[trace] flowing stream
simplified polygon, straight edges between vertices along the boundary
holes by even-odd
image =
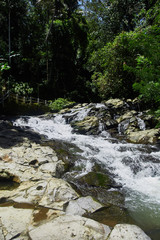
[[[103,130],[103,126],[99,124],[101,133],[98,136],[84,135],[74,133],[71,125],[66,123],[65,114],[56,114],[49,119],[44,117],[21,117],[14,122],[14,125],[24,127],[28,127],[37,132],[44,135],[49,139],[60,140],[77,145],[82,151],[79,159],[76,164],[83,166],[83,170],[79,174],[83,175],[92,170],[94,162],[100,163],[110,172],[117,184],[121,184],[125,195],[125,203],[131,215],[136,221],[138,225],[153,237],[152,239],[160,239],[160,151],[156,146],[152,146],[126,143],[125,141],[120,141],[112,138],[109,133]],[[76,120],[81,120],[87,115],[89,110],[84,107],[72,110],[68,115]],[[142,121],[138,120],[143,128]]]

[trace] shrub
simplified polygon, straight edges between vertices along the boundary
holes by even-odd
[[[62,98],[59,98],[53,101],[49,101],[50,103],[49,104],[49,108],[53,111],[59,111],[64,108],[67,107],[69,107],[73,105],[75,103],[73,102],[72,102],[66,99]]]

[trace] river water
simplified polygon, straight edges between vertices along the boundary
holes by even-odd
[[[85,135],[74,133],[71,125],[66,123],[65,114],[56,114],[50,119],[43,117],[21,117],[14,122],[14,125],[22,127],[28,127],[36,132],[46,136],[49,139],[60,140],[77,145],[81,150],[81,156],[76,164],[84,168],[79,174],[83,175],[91,171],[94,163],[95,162],[101,163],[111,174],[116,182],[122,186],[125,197],[125,203],[130,214],[135,220],[140,227],[150,235],[153,240],[160,240],[160,151],[156,146],[152,146],[128,143],[124,141],[120,141],[111,137],[109,133],[103,130],[103,126],[100,125],[101,134],[97,136]],[[82,120],[88,113],[89,109],[84,107],[72,110],[69,116],[74,116],[74,120]]]

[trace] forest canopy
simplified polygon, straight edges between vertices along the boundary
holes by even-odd
[[[0,0],[0,27],[1,31],[0,38],[0,88],[2,93],[4,88],[20,94],[38,96],[45,99],[67,98],[68,99],[81,102],[99,101],[113,97],[124,98],[131,98],[140,97],[145,103],[156,107],[160,106],[160,8],[160,1],[152,0],[141,0],[137,1],[131,0],[84,0],[80,1],[74,0],[17,0],[13,1],[9,0]]]

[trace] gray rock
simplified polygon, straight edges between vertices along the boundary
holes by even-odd
[[[136,111],[132,110],[133,111],[129,111],[125,113],[125,114],[120,116],[117,120],[118,124],[119,123],[127,119],[129,119],[136,115],[138,113]]]
[[[63,161],[58,159],[54,150],[49,147],[41,146],[38,144],[32,143],[29,148],[25,146],[25,144],[23,144],[23,145],[18,147],[14,147],[7,149],[0,148],[0,159],[3,161],[0,161],[0,169],[2,169],[0,175],[2,178],[5,173],[5,171],[9,175],[15,176],[18,180],[20,182],[31,180],[37,181],[38,180],[43,179],[50,178],[53,176],[59,176],[64,170],[64,165]]]
[[[12,201],[20,203],[26,203],[34,205],[40,205],[45,207],[57,209],[62,211],[63,209],[64,204],[65,204],[71,200],[78,198],[78,194],[74,191],[68,183],[61,179],[53,178],[50,179],[36,182],[36,183],[32,181],[28,182],[23,182],[18,188],[13,191],[0,191],[0,199],[7,199],[8,201]]]
[[[81,216],[85,214],[86,213],[92,213],[99,209],[103,207],[103,205],[98,202],[94,200],[93,199],[91,196],[86,196],[88,197],[83,197],[76,199],[78,200],[73,200],[69,202],[69,204],[66,209],[66,214],[76,215],[80,215]]]
[[[130,132],[127,137],[129,141],[133,143],[137,143],[146,144],[146,143],[155,144],[160,138],[160,129],[151,129],[149,130],[140,131],[134,132]]]
[[[114,109],[126,107],[127,105],[123,100],[119,99],[109,99],[109,100],[104,102],[105,105],[110,108],[114,108]]]
[[[41,239],[50,240],[68,240],[72,239],[77,240],[83,239],[84,240],[105,240],[110,232],[110,228],[107,226],[99,223],[93,220],[78,216],[73,216],[69,215],[71,216],[61,216],[51,221],[36,228],[31,229],[29,232],[29,236],[31,240],[43,240]]]
[[[109,236],[110,237],[106,239],[109,240],[121,240],[119,239],[128,240],[151,240],[150,237],[147,236],[139,227],[135,225],[125,224],[117,224],[114,228]]]
[[[26,231],[31,220],[33,209],[18,209],[11,206],[12,207],[4,207],[0,208],[0,213],[2,225],[2,230],[3,234],[1,239],[9,240],[22,233]]]
[[[81,133],[85,134],[83,133],[93,134],[97,134],[98,130],[99,122],[97,117],[93,116],[88,116],[83,119],[83,120],[72,123],[72,127],[78,132]]]
[[[45,193],[39,203],[42,207],[43,206],[60,210],[63,210],[63,207],[65,203],[77,198],[78,198],[78,194],[74,191],[68,183],[61,179],[52,178],[48,183]]]

